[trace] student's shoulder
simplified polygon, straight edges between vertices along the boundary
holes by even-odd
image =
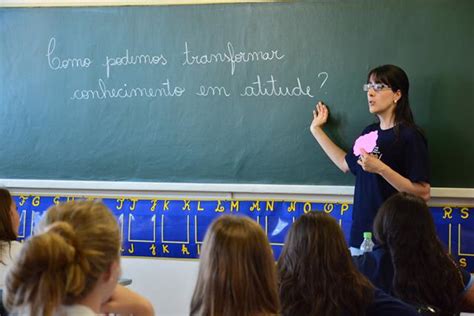
[[[377,260],[377,259],[373,252],[367,252],[361,255],[357,255],[352,257],[353,261],[357,267],[361,270],[373,270],[376,264]]]
[[[11,241],[10,245],[12,246],[10,247],[17,249],[21,249],[23,245],[22,243],[16,240],[12,241]]]
[[[7,241],[1,241],[0,243],[2,244],[4,248],[4,252],[2,256],[4,260],[8,261],[17,257],[17,256],[21,250],[23,244],[17,241],[5,242]]]
[[[12,241],[10,244],[10,252],[12,257],[16,257],[17,254],[21,251],[23,244],[20,242],[16,241]]]
[[[84,305],[75,304],[73,305],[66,305],[60,306],[58,311],[55,315],[74,316],[97,316],[93,310],[89,307]]]
[[[391,278],[391,275],[389,267],[391,266],[390,256],[387,252],[383,246],[377,245],[373,251],[364,253],[363,255],[353,257],[353,261],[360,272],[361,272],[373,282],[376,286],[381,287],[381,284],[377,284],[376,280],[380,280],[381,276],[386,275]]]
[[[418,315],[415,309],[411,306],[398,299],[391,296],[379,289],[377,287],[374,291],[374,299],[372,303],[369,307],[367,315],[374,316],[378,315],[391,316],[413,316]]]

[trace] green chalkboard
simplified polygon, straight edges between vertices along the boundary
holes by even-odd
[[[474,143],[472,131],[474,96],[474,2],[438,0],[335,0],[331,1],[299,1],[288,3],[85,8],[0,8],[0,111],[1,115],[0,142],[1,155],[0,178],[60,179],[174,182],[202,182],[344,185],[353,183],[353,177],[343,174],[332,164],[312,138],[309,129],[314,104],[321,99],[330,105],[331,115],[328,132],[346,150],[363,128],[375,120],[368,112],[366,96],[361,87],[370,68],[391,62],[406,69],[411,81],[411,100],[417,122],[427,132],[432,163],[432,185],[446,187],[474,187]]]

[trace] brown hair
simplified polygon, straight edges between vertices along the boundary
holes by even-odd
[[[295,221],[289,231],[280,257],[278,261],[278,267],[280,274],[280,296],[283,315],[338,315],[344,312],[353,315],[364,315],[367,307],[373,301],[374,289],[370,282],[357,270],[353,262],[346,242],[343,233],[335,219],[328,215],[320,212],[312,212],[303,215]]]
[[[120,242],[120,233],[116,219],[107,207],[100,202],[88,201],[75,201],[51,207],[45,214],[38,227],[37,234],[27,239],[16,261],[8,273],[6,279],[6,289],[5,304],[8,310],[27,310],[30,315],[40,315],[49,316],[53,314],[57,307],[63,304],[72,304],[89,294],[102,274],[110,269],[113,262],[119,260]]]
[[[433,219],[430,211],[424,200],[411,194],[402,192],[394,195],[385,201],[380,208],[374,220],[374,234],[378,242],[387,248],[391,256],[394,270],[393,285],[393,294],[405,301],[412,304],[427,304],[436,306],[442,310],[441,315],[451,315],[460,311],[460,295],[465,287],[459,269],[445,249],[438,237]]]
[[[247,217],[229,216],[222,216],[212,223],[206,234],[201,255],[198,277],[191,304],[191,315],[215,316],[220,315],[230,316],[235,315],[271,315],[278,314],[279,308],[276,269],[270,245],[266,236],[259,224]]]
[[[16,229],[12,226],[11,206],[14,202],[12,197],[9,191],[4,188],[0,188],[0,241],[6,242],[8,244],[0,243],[0,263],[6,251],[6,246],[10,247],[10,242],[17,239]]]

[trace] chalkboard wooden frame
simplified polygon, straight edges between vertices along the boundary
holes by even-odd
[[[140,0],[69,0],[71,1],[63,0],[53,0],[49,1],[45,0],[2,0],[0,3],[0,7],[87,7],[110,6],[152,6],[175,5],[186,5],[211,4],[247,3],[278,2],[274,0],[181,0],[152,0],[148,1]]]

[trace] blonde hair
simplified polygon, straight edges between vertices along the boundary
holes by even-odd
[[[121,244],[119,228],[116,219],[107,207],[100,202],[88,201],[70,202],[51,207],[45,214],[38,227],[37,234],[26,240],[18,257],[6,276],[6,294],[4,300],[7,310],[28,310],[30,315],[41,315],[48,316],[52,315],[58,306],[65,304],[73,304],[91,292],[100,276],[109,270],[113,262],[119,260],[119,253]]]
[[[254,221],[247,217],[223,216],[213,222],[206,234],[201,257],[198,278],[191,304],[191,314],[211,316],[220,315],[271,315],[278,314],[279,308],[276,268],[269,242],[261,227]]]

